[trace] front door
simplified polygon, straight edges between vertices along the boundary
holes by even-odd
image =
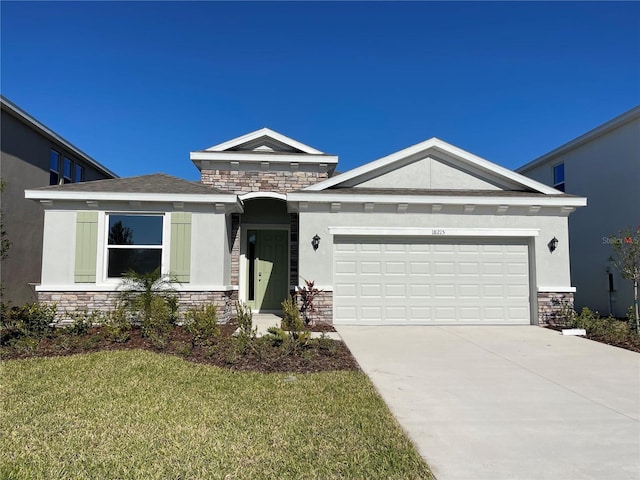
[[[288,232],[284,230],[248,230],[247,235],[247,246],[246,255],[248,267],[247,278],[247,303],[254,311],[281,310],[281,302],[288,296]]]

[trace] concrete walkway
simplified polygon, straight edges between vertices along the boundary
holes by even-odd
[[[515,327],[389,327],[339,326],[338,331],[439,480],[522,479],[576,480],[581,479],[640,480],[640,354],[532,326]]]

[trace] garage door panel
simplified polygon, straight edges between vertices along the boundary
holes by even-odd
[[[385,273],[388,275],[400,275],[404,276],[407,274],[406,263],[404,262],[385,262]]]
[[[452,262],[434,262],[434,275],[455,275],[455,264]]]
[[[358,273],[365,274],[370,274],[379,275],[382,271],[381,262],[377,261],[364,261],[360,263],[360,272]]]
[[[405,284],[387,284],[385,290],[385,298],[399,298],[404,299],[407,295],[407,290]]]
[[[428,262],[420,261],[411,261],[409,265],[409,270],[412,275],[428,275],[430,272],[430,265]]]
[[[342,260],[340,261],[336,261],[336,266],[335,270],[337,274],[357,274],[357,263],[354,261],[348,261]]]
[[[409,238],[370,239],[337,237],[334,252],[334,314],[336,323],[402,324],[479,324],[530,323],[530,301],[528,249],[527,244],[505,239],[464,239],[456,241],[442,238]]]
[[[410,297],[415,298],[429,298],[431,294],[430,293],[430,285],[426,284],[413,284],[409,285]]]
[[[379,321],[379,319],[383,317],[382,313],[383,313],[383,306],[362,306],[361,309],[361,316],[363,320]]]
[[[381,297],[382,293],[382,285],[375,283],[377,284],[361,284],[360,292],[362,297],[365,298],[369,297],[374,298]]]

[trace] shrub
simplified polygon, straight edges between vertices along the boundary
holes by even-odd
[[[123,305],[118,305],[115,309],[105,313],[101,320],[106,336],[112,341],[119,343],[125,342],[129,339],[132,326],[127,310]]]
[[[142,325],[142,334],[150,339],[154,346],[162,349],[166,347],[169,338],[174,326],[173,319],[173,313],[170,305],[163,297],[152,297],[148,313],[143,320]]]
[[[252,316],[252,312],[250,307],[246,304],[242,302],[236,302],[236,309],[237,319],[239,326],[239,331],[240,335],[244,335],[250,337],[255,337],[256,331],[253,327]]]
[[[267,331],[268,333],[262,337],[268,341],[274,346],[279,347],[286,343],[289,337],[288,333],[282,329],[274,326],[275,327],[269,327]]]
[[[323,291],[315,287],[315,281],[305,280],[305,285],[296,292],[296,297],[300,299],[300,311],[304,320],[305,324],[314,324],[310,316],[316,311],[315,300]]]
[[[51,332],[56,319],[57,307],[56,303],[52,305],[33,303],[18,307],[13,307],[5,312],[0,321],[0,344],[4,344],[14,339],[25,337],[41,337]]]
[[[580,313],[574,313],[571,319],[571,327],[584,329],[588,335],[605,341],[611,343],[619,343],[624,341],[632,332],[627,322],[620,321],[613,317],[601,317],[598,312],[594,312],[585,306]]]
[[[236,313],[239,326],[238,330],[231,341],[230,348],[226,350],[229,352],[234,351],[230,358],[237,358],[237,355],[246,353],[251,347],[256,338],[257,328],[253,328],[252,316],[252,312],[249,306],[241,302],[236,302]]]
[[[205,305],[203,306],[189,308],[185,314],[183,326],[187,332],[191,335],[192,346],[201,345],[209,345],[212,340],[218,337],[220,330],[217,321],[217,307],[214,305]]]
[[[306,326],[301,317],[296,301],[290,296],[281,303],[283,311],[282,328],[283,330],[294,331],[300,331],[305,330]]]
[[[322,332],[319,338],[316,339],[316,343],[318,350],[325,352],[332,357],[337,351],[337,346],[336,342],[332,339],[324,332]]]
[[[95,324],[101,323],[102,312],[94,311],[89,314],[85,311],[72,313],[70,316],[73,320],[71,324],[64,327],[64,332],[74,336],[81,336],[86,335],[89,329]]]

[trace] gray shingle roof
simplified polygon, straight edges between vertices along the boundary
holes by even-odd
[[[159,193],[182,194],[224,194],[231,193],[197,182],[189,181],[165,174],[161,173],[132,177],[100,180],[43,187],[35,189],[42,191],[71,192],[103,192],[126,193]]]

